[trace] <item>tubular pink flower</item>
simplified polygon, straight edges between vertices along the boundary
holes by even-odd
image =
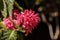
[[[21,13],[22,19],[22,25],[23,29],[27,30],[26,31],[26,36],[29,32],[30,34],[33,28],[34,29],[38,24],[40,20],[38,13],[36,14],[35,15],[34,11],[30,10],[23,10],[25,11]]]
[[[12,13],[12,18],[14,23],[18,25],[22,24],[21,23],[21,22],[20,16],[21,18],[20,14],[21,15],[19,11],[20,10],[14,9]]]
[[[11,21],[10,22],[10,18],[5,18],[7,19],[4,19],[2,23],[6,26],[7,29],[15,29],[15,27]]]
[[[14,24],[13,23],[13,22],[18,25],[20,25],[21,21],[20,23],[20,13],[19,15],[20,12],[18,10],[14,9],[12,13],[12,21],[13,21],[12,23],[9,17],[3,20],[3,24],[5,25],[7,29],[16,29]]]
[[[12,19],[14,23],[20,26],[23,26],[21,27],[25,30],[26,34],[24,35],[28,35],[28,33],[32,33],[31,32],[38,24],[40,20],[39,14],[37,12],[35,15],[35,12],[31,10],[24,10],[24,12],[19,12],[18,10],[14,9],[12,13]],[[13,24],[10,20],[9,18],[5,18],[7,19],[3,20],[3,24],[9,29],[15,29],[15,25],[13,25]]]

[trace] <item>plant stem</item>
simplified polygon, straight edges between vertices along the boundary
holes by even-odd
[[[23,10],[23,9],[15,0],[15,4],[17,8],[18,7],[22,12]]]

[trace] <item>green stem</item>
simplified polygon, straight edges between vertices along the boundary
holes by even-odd
[[[6,27],[2,24],[4,23],[0,22],[0,26],[4,29],[6,30]],[[2,30],[2,29],[1,28],[1,30]]]
[[[23,10],[23,9],[15,0],[15,4],[17,8],[18,7],[22,12]]]

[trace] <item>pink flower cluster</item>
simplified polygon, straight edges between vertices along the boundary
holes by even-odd
[[[6,26],[7,29],[15,29],[15,27],[12,22],[11,22],[9,17],[5,19],[4,19],[2,23]]]
[[[34,29],[38,24],[40,20],[38,13],[36,14],[35,15],[34,11],[30,10],[23,10],[25,11],[21,13],[22,19],[22,26],[26,31],[26,36],[29,32],[30,34],[33,28]]]
[[[20,26],[22,26],[23,30],[24,28],[26,32],[26,36],[29,32],[30,34],[33,28],[34,29],[38,24],[40,20],[38,13],[35,14],[35,12],[31,10],[24,10],[24,12],[19,12],[19,11],[14,9],[12,13],[12,19],[14,23]],[[3,24],[8,28],[6,29],[16,29],[14,25],[10,20],[9,18],[5,18],[7,19],[3,20]]]
[[[2,23],[6,26],[7,29],[16,29],[16,27],[15,27],[14,23],[18,25],[20,25],[21,22],[20,22],[20,12],[18,10],[14,9],[12,13],[12,21],[10,20],[10,17],[9,17],[3,20],[3,22]],[[14,21],[12,22],[12,21]],[[13,23],[13,22],[15,22]]]

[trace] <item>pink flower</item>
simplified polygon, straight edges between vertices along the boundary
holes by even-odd
[[[11,21],[10,22],[10,18],[5,18],[7,19],[4,19],[2,23],[6,26],[7,29],[15,29],[15,27]]]
[[[21,18],[20,20],[21,15],[19,10],[15,9],[14,9],[12,13],[12,18],[14,23],[18,25],[22,24],[21,23]]]
[[[12,23],[9,17],[3,20],[3,24],[8,28],[6,29],[15,29],[15,24],[14,26],[13,22],[18,25],[22,24],[21,23],[20,16],[20,12],[18,10],[14,9],[12,13],[12,21],[13,21]]]
[[[35,27],[36,29],[36,27],[38,24],[40,20],[40,18],[37,12],[35,15],[35,12],[31,10],[24,10],[24,12],[19,12],[19,11],[15,9],[14,11],[13,9],[12,15],[12,19],[14,23],[20,26],[22,26],[22,27],[25,31],[26,34],[24,35],[28,35],[28,33],[32,33],[31,32]],[[15,29],[15,25],[13,25],[13,24],[10,20],[9,18],[5,18],[7,19],[3,20],[3,24],[8,28],[6,29]]]
[[[35,15],[34,11],[30,10],[23,10],[25,11],[21,13],[22,19],[22,25],[23,29],[27,30],[26,31],[26,35],[28,35],[28,33],[31,33],[32,29],[34,29],[38,24],[40,20],[38,13],[36,14]]]

